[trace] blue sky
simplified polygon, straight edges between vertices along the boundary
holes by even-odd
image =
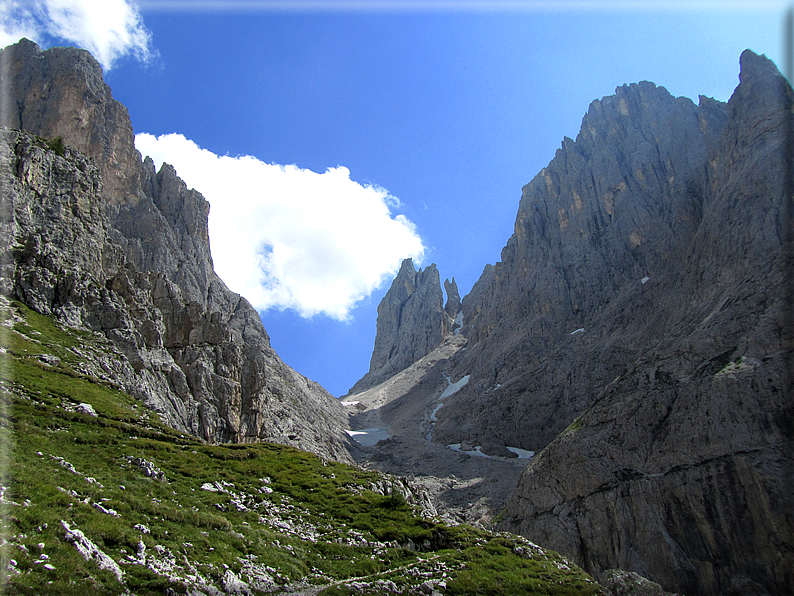
[[[80,45],[100,54],[113,95],[128,107],[135,133],[148,133],[149,146],[163,157],[207,187],[213,214],[226,219],[228,227],[210,235],[214,254],[228,253],[230,273],[254,304],[270,306],[260,313],[276,350],[287,363],[339,396],[367,371],[375,334],[376,309],[402,257],[413,256],[416,263],[436,263],[443,278],[455,276],[462,296],[470,290],[486,264],[495,262],[512,231],[522,187],[552,159],[564,136],[575,138],[589,103],[625,83],[648,80],[696,101],[698,93],[726,101],[738,82],[739,55],[746,47],[772,58],[781,68],[783,2],[410,2],[220,2],[99,0],[96,6],[118,3],[123,35],[102,35],[102,22],[82,19],[82,35],[68,35],[62,23],[80,11],[62,13],[60,19],[7,0],[0,0],[1,43],[9,43],[20,30],[43,45]],[[304,181],[276,191],[281,175]],[[244,165],[238,156],[252,156],[245,175],[236,175]],[[92,0],[58,0],[90,8]],[[257,202],[260,191],[269,197],[267,207]],[[166,147],[161,135],[179,134]],[[261,264],[261,275],[242,279]],[[268,169],[267,164],[297,167]],[[230,185],[232,178],[248,186]]]

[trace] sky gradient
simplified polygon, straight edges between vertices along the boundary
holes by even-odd
[[[339,397],[367,371],[375,335],[376,309],[403,257],[413,256],[416,264],[436,263],[443,279],[455,277],[462,296],[470,290],[486,264],[496,262],[512,231],[522,188],[552,159],[564,136],[575,138],[591,101],[613,93],[618,86],[646,79],[697,102],[699,93],[726,102],[738,82],[740,52],[747,48],[767,55],[782,68],[782,23],[786,2],[325,2],[143,2],[137,5],[118,0],[119,34],[101,36],[83,23],[82,36],[65,34],[54,17],[31,13],[31,19],[10,19],[11,3],[0,0],[6,43],[21,30],[43,45],[79,45],[103,53],[106,78],[116,98],[128,107],[135,133],[147,133],[153,153],[160,135],[181,134],[185,142],[170,151],[178,173],[187,180],[190,165],[250,161],[265,166],[292,166],[308,181],[327,174],[344,183],[337,192],[328,187],[290,187],[280,194],[264,173],[233,186],[245,177],[226,170],[209,198],[213,212],[233,223],[238,211],[249,232],[210,232],[213,252],[241,265],[241,275],[250,270],[243,253],[262,257],[262,301],[253,286],[242,293],[256,304],[273,306],[260,312],[273,346],[286,362]],[[306,249],[306,255],[281,261],[272,256],[282,244],[281,253]],[[268,304],[266,290],[278,290],[280,298]],[[214,166],[204,165],[195,173],[208,176]],[[214,156],[201,163],[197,149]],[[257,193],[271,201],[265,209]]]

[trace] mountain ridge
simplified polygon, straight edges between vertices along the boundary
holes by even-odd
[[[740,56],[740,82],[727,104],[700,95],[697,105],[649,82],[619,86],[614,95],[592,101],[575,141],[566,137],[550,163],[523,190],[513,233],[496,264],[488,266],[462,303],[464,348],[457,351],[445,366],[447,380],[467,379],[439,405],[446,383],[429,384],[421,395],[434,405],[433,443],[475,447],[478,454],[496,455],[508,445],[536,452],[502,511],[498,525],[567,554],[598,578],[615,567],[649,577],[669,590],[685,593],[785,593],[794,591],[791,510],[794,414],[792,398],[792,217],[791,198],[792,90],[771,61],[748,50]],[[372,453],[387,463],[388,441]],[[754,556],[744,556],[749,543]]]
[[[43,137],[61,137],[67,156],[79,151],[95,160],[71,162],[48,150],[47,143],[10,130],[4,133],[3,293],[18,298],[41,313],[51,315],[75,327],[93,329],[106,335],[127,358],[128,366],[106,372],[122,387],[160,413],[170,425],[212,442],[247,441],[269,439],[300,447],[337,460],[350,461],[344,411],[330,394],[283,363],[273,349],[258,314],[245,299],[230,291],[213,271],[208,232],[209,203],[195,190],[188,189],[169,164],[156,173],[152,159],[142,160],[135,147],[127,110],[115,100],[103,81],[101,67],[87,51],[70,48],[39,49],[35,43],[24,40],[0,52],[0,87],[4,88],[0,124]]]
[[[671,320],[664,336],[603,389],[570,431],[561,434],[525,471],[507,508],[504,528],[518,529],[567,553],[595,574],[616,564],[652,578],[667,588],[689,593],[784,593],[792,590],[791,495],[791,438],[794,415],[791,391],[791,220],[785,180],[785,144],[791,142],[793,90],[769,60],[747,51],[742,54],[740,83],[727,105],[728,119],[718,140],[711,147],[703,215],[685,259],[669,290],[683,312]],[[663,535],[669,546],[659,547]]]
[[[514,231],[497,264],[487,265],[471,292],[460,301],[454,280],[445,282],[446,305],[435,265],[417,271],[408,259],[381,304],[370,372],[352,388],[346,406],[279,360],[255,310],[244,298],[229,291],[213,270],[207,228],[208,203],[166,164],[158,171],[134,149],[129,116],[104,83],[99,65],[86,51],[60,48],[43,51],[27,39],[0,52],[0,183],[3,189],[1,292],[70,327],[103,338],[104,352],[74,345],[68,359],[84,374],[124,390],[158,413],[167,424],[211,443],[276,441],[337,460],[421,475],[459,520],[492,523],[562,552],[595,576],[606,580],[614,567],[648,576],[669,590],[708,594],[794,592],[792,406],[792,280],[791,157],[794,93],[769,59],[747,51],[740,57],[740,82],[727,105],[701,96],[697,105],[647,81],[619,87],[614,95],[592,101],[575,141],[566,137],[553,159],[522,191]],[[373,445],[354,445],[344,431],[375,420],[390,437]],[[58,355],[24,355],[38,367],[61,366]]]

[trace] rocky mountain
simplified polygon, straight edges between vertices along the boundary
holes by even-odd
[[[443,523],[422,484],[330,460],[351,460],[344,408],[322,388],[286,366],[274,352],[256,311],[214,274],[207,227],[209,204],[166,164],[158,171],[135,151],[128,115],[103,82],[100,67],[87,52],[64,47],[45,51],[25,40],[0,52],[0,197],[0,395],[0,507],[3,511],[0,592],[34,594],[292,594],[476,594],[497,588],[513,594],[612,594],[571,562],[520,537]],[[454,281],[446,283],[450,299],[443,309],[436,268],[415,272],[409,260],[383,320],[392,315],[394,340],[382,365],[430,355],[446,337],[461,304]],[[437,304],[425,309],[432,290],[435,281]],[[439,329],[421,324],[429,317]]]
[[[632,573],[653,579],[665,589],[688,594],[794,594],[792,339],[792,223],[794,92],[770,61],[747,50],[741,57],[740,84],[727,104],[701,96],[697,105],[648,82],[624,86],[590,106],[576,140],[566,138],[550,163],[523,190],[512,238],[462,302],[454,280],[445,282],[446,305],[436,266],[417,270],[407,259],[378,309],[377,334],[369,371],[342,403],[279,360],[254,308],[224,285],[213,271],[207,224],[209,204],[166,164],[158,171],[135,150],[128,114],[104,83],[100,66],[87,52],[67,47],[45,51],[24,40],[0,52],[0,190],[0,288],[5,305],[1,357],[23,376],[2,385],[14,400],[13,423],[29,429],[17,476],[59,445],[55,432],[70,433],[69,456],[113,486],[118,462],[179,477],[180,498],[193,512],[222,505],[230,519],[193,516],[195,541],[179,544],[167,536],[189,511],[139,499],[137,507],[158,522],[158,536],[144,539],[110,513],[108,499],[125,502],[126,488],[93,487],[85,494],[63,482],[25,494],[36,480],[0,487],[0,505],[49,510],[38,494],[62,494],[63,514],[85,505],[114,518],[117,529],[90,518],[116,557],[148,562],[145,549],[161,547],[151,565],[176,565],[168,549],[200,547],[203,556],[215,557],[203,530],[235,529],[228,538],[234,578],[214,567],[192,576],[225,588],[245,574],[252,583],[261,569],[239,557],[261,535],[240,507],[269,507],[245,464],[231,485],[214,485],[220,502],[197,497],[193,479],[216,459],[241,462],[266,454],[268,446],[216,448],[185,436],[186,432],[208,443],[275,441],[318,453],[315,475],[302,477],[303,462],[283,478],[283,495],[310,500],[319,525],[330,494],[345,504],[350,487],[328,470],[327,458],[415,476],[406,486],[425,486],[446,520],[497,524],[570,557],[623,594],[649,585]],[[352,581],[366,570],[371,594],[382,588],[377,556],[404,557],[388,537],[410,522],[439,558],[465,543],[464,559],[452,559],[471,593],[496,579],[468,575],[483,550],[510,559],[506,569],[533,558],[534,545],[468,533],[464,541],[433,542],[430,522],[404,519],[381,528],[373,543],[343,545],[367,549],[366,559],[326,575]],[[380,492],[355,506],[399,511],[404,504]],[[15,545],[48,528],[15,518]],[[304,578],[315,549],[297,541]],[[73,475],[76,466],[54,452],[47,457]],[[64,386],[73,384],[90,398],[78,404]],[[577,575],[571,590],[598,592]],[[441,585],[446,570],[433,569],[431,592]],[[283,473],[279,456],[268,464],[268,476]],[[138,399],[160,415],[158,421],[137,409]],[[26,571],[48,568],[25,554]],[[70,525],[62,536],[88,547]],[[261,557],[281,544],[268,534]],[[354,446],[345,432],[351,425],[361,440]],[[544,559],[541,573],[565,563]],[[387,569],[396,582],[407,564]],[[151,462],[165,452],[163,471]],[[335,545],[319,547],[334,560]]]
[[[69,327],[0,296],[0,369],[5,373],[0,381],[0,441],[14,449],[0,449],[0,500],[3,534],[0,550],[0,590],[5,594],[120,596],[124,595],[261,596],[268,594],[292,596],[456,594],[473,596],[496,587],[516,596],[544,593],[575,596],[624,594],[637,578],[616,577],[603,588],[573,563],[520,537],[440,522],[423,492],[402,478],[389,477],[272,442],[212,445],[165,425],[153,411],[84,369],[86,353],[104,354],[110,362],[118,358],[104,335]]]
[[[72,48],[55,48],[42,52],[34,43],[24,40],[0,52],[0,83],[3,132],[0,147],[3,194],[2,232],[2,293],[71,326],[102,333],[124,358],[91,360],[87,354],[84,367],[113,382],[160,413],[167,424],[212,442],[250,442],[265,439],[293,445],[337,460],[349,460],[346,416],[337,401],[318,385],[286,366],[274,351],[257,313],[245,299],[230,291],[213,271],[207,224],[209,205],[200,194],[188,188],[167,163],[158,171],[135,150],[132,129],[126,109],[114,99],[103,79],[101,67],[88,52]]]
[[[702,99],[695,120],[691,114],[690,141],[669,152],[657,141],[662,162],[651,161],[652,170],[643,170],[631,152],[615,158],[623,173],[627,193],[653,177],[670,183],[651,203],[609,189],[589,196],[617,214],[620,201],[626,198],[629,224],[621,228],[626,257],[606,285],[615,295],[598,303],[598,293],[584,292],[588,279],[568,274],[561,307],[571,325],[587,331],[560,344],[568,354],[566,343],[587,339],[611,353],[626,353],[619,374],[594,377],[594,402],[530,464],[508,504],[504,525],[574,557],[595,574],[610,566],[631,570],[656,580],[666,588],[689,594],[777,594],[794,592],[794,546],[791,437],[794,426],[792,395],[791,191],[792,89],[768,59],[748,51],[742,54],[740,82],[726,107]],[[525,191],[516,232],[505,253],[519,255],[539,237],[537,213],[557,212],[560,229],[564,224],[562,213],[581,178],[570,174],[557,185],[546,182],[572,155],[582,156],[607,129],[596,124],[604,103],[591,107],[576,144],[565,149]],[[632,118],[644,121],[652,118],[639,94],[620,92],[610,101],[615,129],[630,131]],[[642,216],[655,208],[666,213],[675,238],[659,243],[665,218],[650,220]],[[589,255],[598,244],[589,240],[560,246]],[[598,181],[599,167],[580,160],[580,171]],[[650,278],[646,284],[635,280],[641,273]],[[567,226],[580,226],[570,215]]]
[[[426,404],[416,423],[432,420],[432,442],[501,457],[506,446],[536,452],[501,515],[500,525],[574,558],[597,577],[612,567],[635,572],[659,582],[665,589],[688,594],[774,594],[794,592],[793,498],[792,307],[792,89],[770,61],[747,50],[741,57],[740,84],[727,104],[701,96],[697,105],[649,82],[621,86],[614,95],[592,102],[575,141],[566,137],[553,159],[523,190],[513,233],[496,265],[489,265],[462,304],[464,350],[459,346],[444,362],[444,375],[425,376],[411,386],[412,400]],[[369,391],[351,419],[409,409],[386,381]],[[398,428],[411,426],[402,418],[388,429],[394,435],[372,452],[382,461],[408,450]],[[494,458],[478,457],[483,470],[491,469]]]
[[[524,188],[513,235],[502,252],[502,260],[483,274],[463,303],[466,336],[471,344],[460,370],[472,375],[469,385],[455,396],[455,405],[441,413],[437,433],[446,442],[475,441],[486,435],[500,435],[510,444],[538,452],[570,424],[579,413],[592,404],[599,392],[650,344],[661,339],[680,307],[679,297],[667,291],[670,278],[687,259],[702,217],[704,198],[709,191],[708,148],[712,136],[718,136],[726,118],[725,106],[704,97],[698,107],[686,98],[674,98],[664,89],[645,82],[619,88],[616,95],[592,102],[576,141],[566,138],[551,163]]]
[[[358,393],[376,385],[405,369],[438,347],[453,328],[455,318],[461,310],[459,293],[455,281],[444,280],[448,298],[444,305],[438,270],[434,264],[424,269],[415,270],[412,259],[406,259],[378,307],[376,337],[369,372],[352,387],[348,394]]]

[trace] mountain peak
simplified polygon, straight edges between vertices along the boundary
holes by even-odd
[[[739,79],[741,83],[757,78],[763,78],[778,77],[782,76],[774,62],[768,58],[763,54],[757,54],[749,49],[745,49],[740,56],[740,70]]]
[[[113,98],[110,87],[105,84],[101,66],[88,51],[71,47],[58,47],[42,50],[36,43],[24,38],[17,43],[0,50],[0,89],[4,90],[0,104],[0,125],[25,131],[49,139],[60,136],[65,144],[93,158],[101,170],[105,199],[112,204],[135,203],[141,198],[141,156],[134,146],[134,136],[127,109]]]
[[[352,387],[349,393],[358,393],[374,386],[406,368],[426,355],[441,344],[452,328],[452,320],[459,310],[460,298],[454,315],[448,315],[444,307],[439,273],[435,264],[415,270],[412,259],[408,258],[403,261],[398,273],[378,307],[377,332],[369,372]],[[457,296],[457,285],[448,287],[448,294],[451,290]],[[448,300],[448,306],[453,307]]]
[[[156,174],[152,160],[141,161],[126,108],[113,98],[99,65],[87,51],[70,48],[42,49],[25,39],[0,51],[0,85],[3,95],[0,123],[9,128],[0,135],[0,165],[5,173],[3,200],[8,202],[0,226],[5,232],[2,291],[5,295],[71,326],[101,333],[123,357],[118,367],[107,371],[113,382],[160,414],[168,424],[212,442],[251,442],[265,439],[290,444],[333,458],[347,460],[344,411],[333,396],[284,364],[272,348],[258,314],[245,299],[229,290],[213,270],[208,233],[209,204],[197,191],[189,189],[171,166],[165,165]],[[59,136],[64,146],[59,152],[50,146]],[[11,246],[26,246],[25,252],[11,251]]]

